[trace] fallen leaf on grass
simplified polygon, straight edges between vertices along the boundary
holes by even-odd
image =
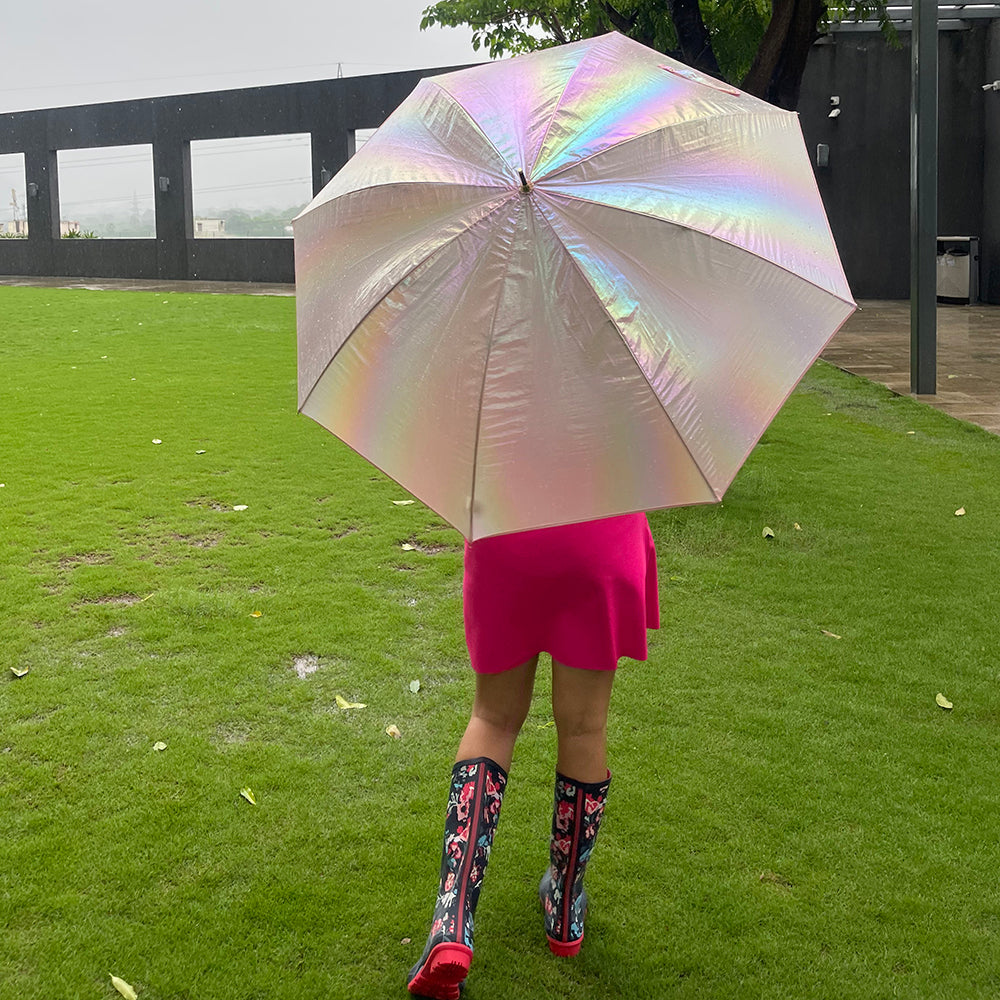
[[[399,729],[395,724],[391,724],[385,729],[386,734],[396,739],[400,739],[402,735],[401,731]]]
[[[421,686],[419,679],[413,679],[409,684],[409,690],[413,693],[419,693]]]
[[[537,728],[541,729],[553,727],[555,724],[554,720],[550,720],[543,724],[538,725]]]
[[[201,455],[206,453],[206,451],[204,450],[198,450],[194,453],[197,455]]]
[[[400,548],[404,551],[412,551],[416,550],[416,546],[412,544],[408,543],[403,543]]]
[[[802,529],[800,524],[796,522],[793,526],[795,531],[801,531]]]
[[[776,537],[774,532],[769,526],[764,526],[762,533],[762,537],[770,539]]]
[[[964,507],[961,507],[955,511],[955,516],[963,516],[967,513]]]
[[[249,787],[241,789],[240,795],[252,805],[257,805],[253,792]]]
[[[30,670],[30,667],[28,667],[21,669],[15,667],[11,667],[10,669],[15,678],[21,679],[28,674]]]
[[[366,707],[365,703],[348,702],[344,697],[339,694],[335,696],[336,703],[339,708],[343,710],[352,709],[362,709]]]
[[[414,504],[414,500],[393,500],[392,503],[398,506]]]
[[[909,435],[916,435],[916,431],[914,430],[910,430],[906,432],[908,436]]]
[[[262,612],[258,611],[255,611],[250,613],[249,614],[250,617],[258,618],[262,616]]]
[[[156,445],[162,444],[162,440],[160,439],[153,439],[152,442],[155,446]]]
[[[159,741],[153,744],[153,749],[156,751],[163,751],[167,749],[167,745],[165,742]]]
[[[821,633],[826,636],[836,639],[841,639],[843,636],[836,634],[824,629],[820,629]]]
[[[239,505],[235,505],[233,508],[234,511],[242,511],[248,509],[248,505],[241,504]]]
[[[110,976],[112,984],[119,994],[129,1000],[137,1000],[137,994],[131,985],[113,974]]]
[[[954,706],[940,691],[936,696],[935,700],[938,706],[945,710],[951,710]]]

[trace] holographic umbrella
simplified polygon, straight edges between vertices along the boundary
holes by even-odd
[[[718,502],[776,412],[854,306],[825,216],[796,116],[707,78],[621,35],[612,34],[424,80],[295,221],[300,410],[321,423],[459,529],[468,539],[661,507]]]

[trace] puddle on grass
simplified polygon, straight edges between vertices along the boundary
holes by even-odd
[[[298,678],[303,679],[317,671],[320,667],[319,659],[314,654],[303,654],[295,657],[293,661],[293,668]]]

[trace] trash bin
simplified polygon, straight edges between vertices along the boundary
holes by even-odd
[[[937,237],[937,270],[936,293],[938,302],[968,304],[978,301],[979,271],[979,237],[955,236],[953,237]]]

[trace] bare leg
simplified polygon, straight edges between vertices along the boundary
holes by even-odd
[[[560,774],[581,783],[603,782],[607,776],[607,721],[614,671],[585,670],[574,668],[553,660],[552,698],[558,741],[557,769]]]
[[[498,674],[477,674],[475,696],[471,717],[459,746],[456,761],[486,757],[496,762],[506,771],[510,768],[515,740],[529,711],[538,659],[537,655],[530,660],[516,667]]]

